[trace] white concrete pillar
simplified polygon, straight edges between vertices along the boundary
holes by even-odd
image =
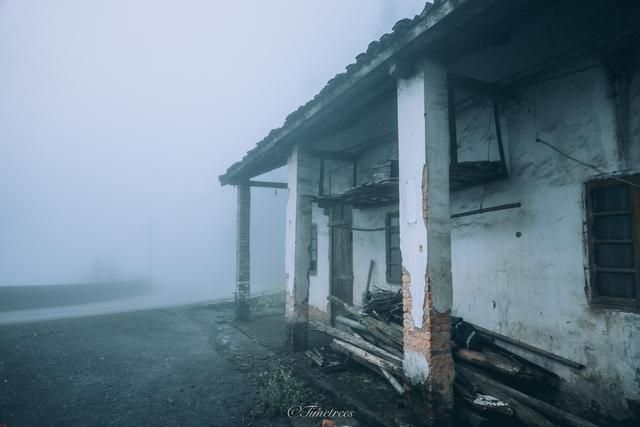
[[[312,176],[312,164],[310,156],[298,146],[293,146],[288,161],[288,177],[289,191],[286,212],[287,221],[286,226],[286,252],[285,256],[286,270],[286,315],[288,344],[292,349],[297,350],[305,348],[307,343],[309,281],[310,254],[309,249],[311,241],[311,195],[313,195]]]
[[[450,422],[453,403],[452,391],[453,365],[450,348],[450,311],[452,303],[451,255],[449,196],[449,181],[450,149],[447,97],[447,74],[443,67],[426,59],[419,63],[411,76],[399,79],[397,88],[398,106],[399,169],[400,191],[400,235],[403,264],[404,340],[404,371],[416,393],[411,397],[430,425],[446,425]]]
[[[249,301],[250,293],[250,218],[251,196],[249,182],[242,182],[237,187],[237,207],[236,230],[236,282],[235,305],[235,317],[239,320],[248,320],[250,313],[250,305]]]

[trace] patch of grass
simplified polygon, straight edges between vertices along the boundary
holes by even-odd
[[[272,417],[285,415],[287,411],[292,405],[301,404],[305,397],[297,381],[293,376],[290,369],[278,368],[268,371],[266,371],[259,376],[260,382],[259,397],[264,407],[264,413],[268,416]]]

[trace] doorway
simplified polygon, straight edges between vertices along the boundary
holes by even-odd
[[[350,205],[338,205],[330,208],[330,216],[329,220],[330,230],[330,294],[340,299],[351,306],[353,301],[353,278],[352,241],[352,209]],[[342,309],[331,303],[331,323],[335,324],[334,320],[336,316],[345,314]]]

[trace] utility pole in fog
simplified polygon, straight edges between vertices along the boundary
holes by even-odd
[[[148,239],[147,246],[147,279],[151,284],[152,278],[152,247],[153,227],[152,218],[153,217],[149,216],[148,223],[148,232],[147,241]]]

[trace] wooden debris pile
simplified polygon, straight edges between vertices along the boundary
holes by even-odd
[[[396,291],[375,288],[373,292],[369,293],[366,301],[362,308],[363,313],[376,318],[401,325],[402,323],[403,313],[402,290],[400,289]]]
[[[452,318],[452,349],[455,365],[454,395],[456,403],[456,413],[460,415],[465,425],[477,425],[591,426],[595,425],[551,403],[552,397],[558,392],[559,378],[553,373],[498,345],[488,336],[460,318]],[[408,382],[404,381],[402,340],[404,335],[397,316],[398,293],[389,291],[375,291],[361,311],[332,296],[327,298],[346,315],[335,317],[335,327],[319,321],[310,321],[310,328],[324,333],[334,338],[330,346],[333,351],[370,369],[386,379],[397,392],[402,394],[407,390]],[[307,356],[319,365],[317,350],[309,350]]]
[[[569,408],[562,408],[552,403],[559,391],[560,379],[556,374],[508,350],[496,342],[495,337],[499,335],[474,326],[458,318],[452,317],[452,352],[455,364],[454,396],[460,412],[468,425],[498,425],[556,426],[560,425],[590,427],[596,427],[594,424],[571,413]],[[577,369],[584,366],[509,338],[507,341],[554,360],[561,360]],[[487,395],[499,400],[508,406],[488,405],[482,397]]]
[[[346,313],[346,316],[336,316],[335,320],[338,328],[319,321],[310,321],[308,327],[334,337],[330,348],[335,352],[346,356],[351,360],[355,361],[371,369],[385,378],[401,394],[405,392],[398,378],[402,377],[402,347],[403,331],[400,325],[383,321],[374,317],[360,314],[359,310],[330,295],[329,300]]]

